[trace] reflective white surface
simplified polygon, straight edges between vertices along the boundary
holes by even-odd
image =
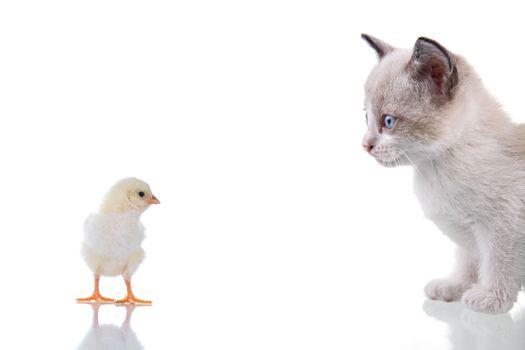
[[[363,305],[350,305],[349,301],[338,298],[312,299],[310,303],[278,298],[255,300],[244,298],[234,302],[230,299],[218,300],[211,295],[212,302],[198,298],[182,299],[179,294],[179,301],[165,304],[160,301],[154,306],[132,307],[101,305],[95,317],[96,306],[58,301],[54,304],[41,302],[29,307],[24,303],[10,303],[3,308],[9,312],[2,314],[9,331],[3,335],[3,343],[18,348],[132,349],[181,348],[188,349],[227,348],[284,349],[295,348],[318,349],[326,345],[337,350],[359,346],[372,349],[382,347],[393,349],[523,349],[525,342],[525,312],[523,307],[516,307],[510,314],[498,315],[484,315],[467,310],[459,303],[443,303],[430,301],[409,303],[404,300],[389,300],[363,301]]]
[[[467,309],[459,303],[454,303],[446,304],[430,301],[426,301],[423,307],[426,314],[431,317],[448,325],[448,332],[447,336],[450,343],[450,349],[503,349],[516,350],[525,348],[525,311],[523,307],[516,308],[510,313],[498,315],[490,315],[474,312]]]
[[[81,350],[104,349],[145,349],[142,345],[131,327],[131,319],[135,306],[131,305],[126,305],[126,315],[123,322],[120,326],[113,324],[101,324],[99,320],[99,310],[103,305],[93,304],[91,306],[93,313],[93,319],[91,327],[80,344],[77,349]]]
[[[26,349],[128,349],[423,349],[427,350],[524,349],[524,295],[510,314],[493,316],[472,313],[461,305],[425,301],[422,290],[428,280],[445,275],[452,263],[453,247],[424,217],[412,193],[411,169],[382,169],[363,151],[360,144],[365,128],[362,85],[376,57],[358,35],[366,31],[398,46],[408,46],[423,34],[468,57],[516,121],[525,122],[521,90],[523,53],[521,11],[514,4],[478,5],[474,16],[470,5],[445,0],[425,10],[422,2],[275,1],[255,2],[134,2],[6,1],[0,3],[0,87],[1,149],[0,193],[1,233],[0,248],[1,348]],[[136,297],[153,300],[153,306],[135,308],[126,323],[127,308],[108,305],[99,307],[98,322],[94,323],[92,306],[75,304],[74,299],[90,294],[93,280],[79,253],[83,219],[96,207],[110,184],[127,175],[146,179],[162,203],[144,213],[146,260],[132,279]],[[100,291],[108,297],[123,298],[126,289],[121,278],[102,278]]]

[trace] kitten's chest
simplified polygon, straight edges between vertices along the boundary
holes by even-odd
[[[476,209],[476,200],[474,191],[461,179],[455,178],[448,174],[444,174],[435,168],[434,170],[423,172],[416,172],[414,179],[414,187],[415,193],[419,201],[426,216],[432,219],[445,218],[456,221],[464,221],[473,216]]]

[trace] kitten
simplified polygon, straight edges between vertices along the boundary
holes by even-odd
[[[365,102],[368,129],[363,141],[363,147],[383,166],[411,165],[415,168],[414,177],[415,192],[425,213],[457,246],[456,266],[447,278],[430,281],[424,289],[428,298],[448,301],[461,300],[473,310],[490,313],[502,313],[511,309],[525,280],[525,125],[515,125],[502,110],[499,104],[484,87],[480,79],[464,58],[450,52],[434,40],[422,37],[417,40],[413,49],[397,49],[372,36],[362,34],[363,39],[377,52],[379,62],[371,72],[365,86]]]

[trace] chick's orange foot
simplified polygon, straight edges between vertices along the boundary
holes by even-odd
[[[87,303],[94,302],[98,304],[107,303],[114,303],[115,301],[115,299],[104,297],[102,295],[98,294],[93,294],[92,296],[85,298],[78,298],[75,300],[79,303]]]
[[[151,305],[152,303],[152,301],[145,300],[139,299],[133,296],[133,295],[129,295],[123,299],[115,301],[115,304],[128,304],[147,305]]]

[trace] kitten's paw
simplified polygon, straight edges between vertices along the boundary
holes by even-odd
[[[504,290],[498,289],[490,290],[479,285],[475,285],[464,293],[462,300],[468,307],[475,311],[494,314],[497,313],[503,313],[509,311],[512,307],[517,298],[517,293],[510,293]]]
[[[447,302],[460,300],[463,294],[466,289],[465,285],[456,281],[451,280],[447,279],[436,279],[430,281],[426,286],[424,290],[427,297],[433,300],[442,300]]]

